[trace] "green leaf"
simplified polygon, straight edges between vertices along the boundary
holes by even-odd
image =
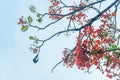
[[[41,17],[39,13],[37,13],[36,17],[37,15],[37,18],[40,18]]]
[[[119,52],[115,51],[114,52],[114,53],[117,57],[119,54]]]
[[[118,36],[118,39],[120,39],[120,33]]]
[[[35,38],[33,36],[29,36],[29,39],[32,40]]]
[[[37,45],[39,43],[37,39],[35,42]]]
[[[34,22],[33,21],[32,17],[28,16],[28,22],[30,23]]]
[[[109,55],[105,55],[105,60],[106,58],[109,62],[110,60],[110,56]]]
[[[22,26],[21,31],[25,32],[26,31],[27,31],[29,27],[27,26],[29,25],[24,25],[26,26]]]
[[[42,18],[37,19],[38,22],[41,23],[42,22]]]
[[[116,49],[117,47],[117,45],[113,44],[111,45],[111,49]]]
[[[36,40],[36,37],[30,36],[29,35],[29,39],[32,40]]]
[[[29,8],[30,11],[34,13],[36,12],[36,9],[32,4]]]

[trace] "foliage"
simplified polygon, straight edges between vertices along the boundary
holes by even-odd
[[[98,69],[104,74],[106,74],[106,76],[112,79],[114,77],[119,80],[120,76],[120,50],[119,46],[120,34],[116,32],[120,32],[120,29],[118,28],[117,21],[117,14],[119,10],[119,8],[120,0],[113,0],[106,8],[102,9],[101,8],[102,3],[104,3],[108,0],[80,0],[80,3],[76,4],[74,1],[72,6],[65,3],[61,0],[50,0],[51,5],[49,6],[48,11],[47,13],[41,14],[37,12],[35,7],[33,5],[29,7],[30,11],[34,13],[35,14],[37,18],[36,21],[40,23],[42,22],[42,19],[46,16],[50,16],[47,18],[52,19],[53,22],[50,23],[45,26],[46,27],[41,28],[32,24],[33,20],[31,16],[30,17],[29,15],[27,20],[23,18],[23,16],[20,18],[18,24],[22,26],[21,30],[24,32],[28,30],[29,27],[36,28],[39,30],[43,30],[54,24],[58,22],[64,18],[69,22],[68,25],[67,27],[66,25],[66,30],[61,31],[57,32],[51,36],[44,40],[41,40],[35,37],[31,36],[30,35],[29,39],[35,42],[32,43],[34,44],[31,48],[31,49],[36,56],[35,57],[33,60],[35,63],[38,61],[38,57],[40,50],[40,49],[44,44],[46,42],[54,37],[63,33],[67,33],[73,31],[78,33],[78,35],[76,35],[76,46],[73,47],[73,49],[64,48],[66,49],[62,52],[63,54],[63,56],[62,61],[61,60],[58,64],[56,64],[52,70],[53,71],[57,65],[58,65],[62,62],[63,62],[64,65],[68,67],[72,67],[75,65],[81,70],[86,70],[88,73],[92,66],[95,66],[97,70]],[[89,12],[91,12],[93,10],[97,12],[92,19],[89,15]],[[64,10],[67,10],[66,14],[65,12],[64,14]],[[98,25],[94,25],[95,21],[97,24]],[[43,44],[39,44],[40,41]],[[98,5],[100,6],[95,6]]]

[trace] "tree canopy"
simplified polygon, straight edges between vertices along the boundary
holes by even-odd
[[[38,30],[39,31],[43,30],[43,31],[54,24],[58,23],[63,20],[64,22],[64,20],[68,21],[67,26],[63,26],[66,28],[64,30],[60,31],[57,32],[47,38],[43,40],[42,40],[37,37],[33,36],[29,36],[29,39],[33,41],[33,46],[32,44],[30,48],[35,55],[34,59],[33,60],[34,63],[37,63],[39,59],[39,55],[41,48],[47,41],[52,39],[53,37],[58,36],[64,33],[66,33],[75,32],[71,34],[77,33],[75,43],[76,41],[76,44],[72,49],[66,48],[62,51],[63,56],[62,60],[55,65],[52,70],[52,73],[55,68],[55,67],[61,63],[62,63],[67,67],[71,67],[71,68],[75,65],[81,70],[86,70],[88,73],[92,66],[94,66],[104,74],[111,79],[112,79],[114,76],[116,80],[120,80],[120,44],[119,46],[120,35],[119,22],[120,0],[111,0],[111,4],[110,2],[109,4],[106,2],[110,0],[79,0],[79,3],[73,0],[73,4],[66,3],[65,0],[51,0],[47,1],[50,2],[50,6],[48,8],[48,12],[42,13],[37,12],[36,7],[32,5],[28,8],[32,13],[36,15],[35,19],[34,21],[33,17],[29,16],[25,19],[23,16],[19,18],[19,22],[18,23],[21,27],[21,31],[25,32],[30,28],[34,28]],[[35,21],[41,24],[44,22],[44,18],[51,19],[51,22],[47,24],[43,27],[36,26],[36,25],[32,23]]]

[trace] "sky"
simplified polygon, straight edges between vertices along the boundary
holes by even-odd
[[[34,57],[34,55],[30,52],[29,48],[31,43],[32,43],[28,38],[28,36],[33,35],[38,35],[42,38],[46,38],[51,35],[54,31],[59,30],[60,26],[64,27],[60,24],[64,22],[61,22],[52,26],[52,29],[48,28],[46,31],[36,32],[38,31],[34,29],[30,29],[26,32],[21,32],[19,25],[17,24],[19,17],[23,16],[27,17],[26,16],[30,15],[35,16],[29,11],[28,7],[31,5],[35,5],[39,9],[41,9],[37,11],[43,12],[47,10],[49,4],[48,0],[44,0],[40,1],[36,0],[1,0],[0,3],[0,48],[0,80],[110,80],[107,78],[98,71],[95,69],[94,68],[91,74],[85,73],[83,72],[76,68],[78,67],[71,68],[67,68],[62,65],[64,64],[61,64],[57,67],[56,68],[52,74],[50,72],[54,65],[61,60],[62,56],[62,52],[64,48],[68,47],[72,48],[75,44],[75,41],[73,37],[72,39],[70,38],[75,36],[73,35],[71,35],[71,37],[62,36],[56,37],[46,43],[45,44],[41,49],[41,52],[39,58],[39,62],[36,64],[33,63],[32,60]],[[45,25],[47,21],[45,21],[43,25],[39,25],[41,26],[43,26]],[[53,29],[54,27],[58,27],[57,29]]]

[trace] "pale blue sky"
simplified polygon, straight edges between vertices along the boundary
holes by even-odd
[[[41,52],[39,58],[39,62],[36,64],[33,63],[32,60],[34,56],[29,50],[30,45],[32,42],[28,40],[28,36],[31,35],[38,35],[41,37],[45,38],[50,32],[51,31],[45,31],[45,33],[33,32],[36,29],[31,29],[27,32],[24,33],[20,31],[20,27],[17,25],[18,19],[20,16],[24,16],[33,15],[33,14],[29,12],[28,8],[30,5],[30,4],[34,5],[39,8],[41,9],[37,11],[45,12],[44,11],[46,10],[49,3],[48,0],[44,0],[40,1],[36,0],[1,0],[0,3],[0,80],[110,80],[107,78],[96,70],[97,69],[93,69],[93,73],[91,74],[86,74],[75,67],[71,69],[72,68],[66,68],[61,64],[56,68],[53,74],[50,73],[50,71],[55,64],[61,60],[62,54],[61,55],[62,50],[66,47],[68,47],[72,48],[74,45],[74,38],[73,40],[69,37],[65,38],[67,37],[64,36],[57,38],[56,37],[49,41],[42,47]],[[53,32],[56,29],[52,29]]]

